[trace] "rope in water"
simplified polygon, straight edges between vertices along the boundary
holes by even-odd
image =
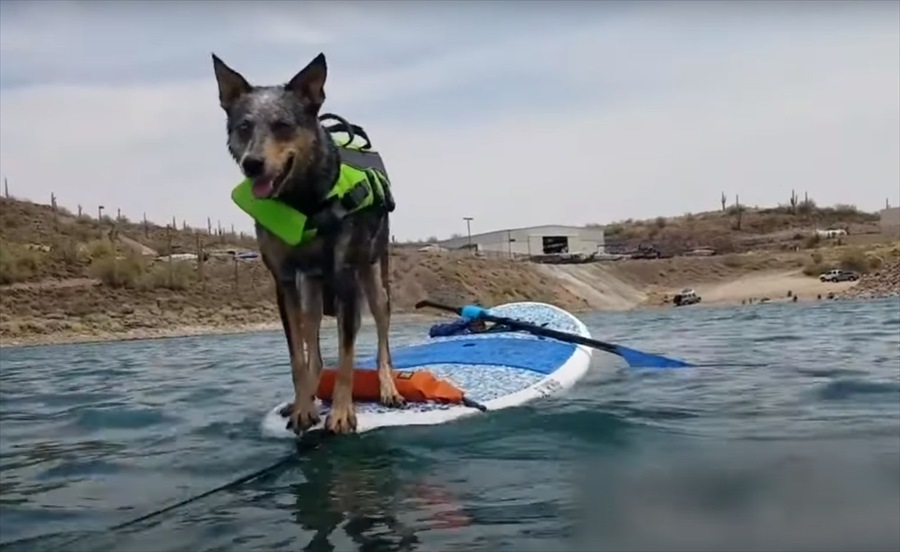
[[[325,440],[331,434],[324,430],[314,430],[305,433],[296,443],[296,452],[291,454],[268,466],[209,490],[130,520],[108,527],[104,531],[114,531],[123,529],[162,515],[213,495],[220,492],[232,489],[251,481],[276,472],[296,460],[300,456],[311,452],[319,447]],[[61,548],[95,534],[94,532],[73,538],[59,545]]]

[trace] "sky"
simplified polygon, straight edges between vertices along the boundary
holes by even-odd
[[[230,202],[230,190],[242,177],[225,147],[225,117],[219,105],[210,53],[215,53],[255,85],[284,83],[322,51],[329,66],[324,111],[337,113],[365,128],[385,160],[398,206],[391,223],[398,241],[466,232],[464,217],[472,217],[472,233],[531,225],[601,223],[719,209],[721,192],[750,206],[786,203],[793,189],[825,205],[849,202],[869,211],[900,204],[900,2],[391,2],[22,2],[0,2],[0,169],[13,196],[48,203],[53,192],[62,206],[95,212],[99,204],[135,219],[176,220],[203,227],[207,219],[250,232],[252,222]]]

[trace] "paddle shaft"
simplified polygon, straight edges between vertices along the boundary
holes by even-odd
[[[505,325],[511,328],[516,328],[528,331],[529,333],[562,341],[591,347],[615,354],[619,354],[619,349],[615,345],[578,335],[559,331],[539,326],[518,320],[490,315],[484,310],[479,317],[483,320]],[[460,314],[462,309],[425,300],[416,304],[417,309],[426,306]]]

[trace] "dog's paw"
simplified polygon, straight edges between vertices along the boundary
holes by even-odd
[[[406,400],[398,391],[395,383],[393,379],[393,369],[389,367],[379,370],[380,404],[390,408],[404,408],[406,405]]]
[[[405,408],[407,404],[405,398],[396,391],[396,389],[390,390],[381,389],[380,404],[390,408]]]
[[[297,435],[317,425],[320,421],[319,413],[314,403],[307,405],[300,404],[299,409],[293,406],[298,403],[296,401],[285,406],[280,412],[281,416],[287,418],[286,429],[291,430]]]
[[[333,406],[326,420],[326,428],[329,432],[337,434],[345,434],[357,432],[357,420],[354,406],[351,402],[347,407],[337,407]]]

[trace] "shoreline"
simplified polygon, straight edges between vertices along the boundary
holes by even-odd
[[[0,341],[0,349],[27,348],[45,346],[102,343],[168,339],[205,336],[216,336],[272,332],[283,332],[280,320],[274,322],[247,323],[214,326],[192,325],[164,328],[145,328],[123,332],[104,332],[92,334],[76,333],[61,331],[53,335],[36,334],[17,338],[5,338]],[[397,313],[392,316],[392,322],[426,322],[440,319],[442,316],[413,313]],[[374,321],[370,316],[363,316],[361,327],[374,326]],[[322,328],[335,327],[335,321],[326,319],[323,323]]]
[[[165,328],[145,328],[123,332],[102,332],[93,334],[75,333],[61,331],[53,335],[37,334],[14,338],[0,340],[0,350],[59,345],[88,344],[169,339],[191,337],[232,335],[271,332],[282,332],[282,327],[279,321],[272,322],[246,323],[227,325],[189,325]],[[742,304],[739,298],[733,297],[681,307],[675,307],[670,304],[653,303],[636,305],[626,312],[655,311],[671,309],[754,307],[763,304],[794,303],[789,299],[782,296],[768,301]],[[820,300],[811,297],[801,298],[795,303],[805,306],[837,300],[875,300],[900,296],[899,292],[874,295],[847,296],[837,292],[832,300],[824,297]],[[424,314],[412,312],[402,312],[392,315],[392,322],[408,323],[413,322],[435,322],[448,317],[438,314]],[[372,327],[375,321],[369,316],[363,316],[361,327]],[[334,319],[324,319],[322,328],[333,328],[336,323]],[[572,309],[571,312],[576,315],[583,312],[602,312],[595,309]]]

